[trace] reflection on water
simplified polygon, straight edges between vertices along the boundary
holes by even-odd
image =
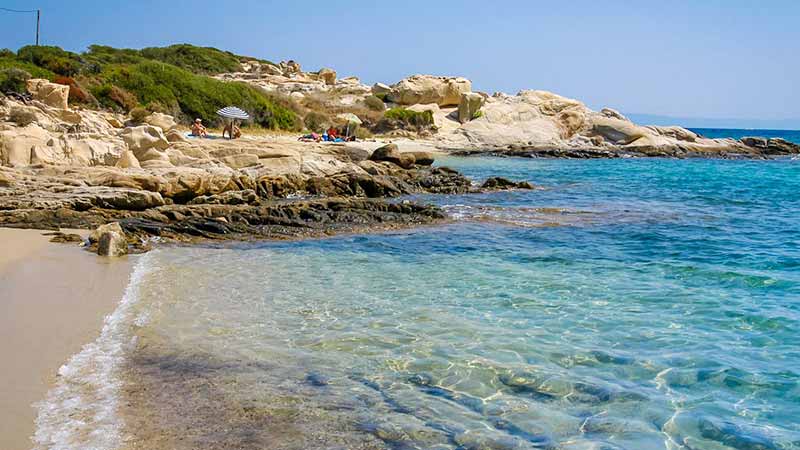
[[[500,161],[494,171],[547,184],[548,190],[437,199],[453,211],[478,211],[492,219],[475,221],[472,213],[454,225],[399,233],[229,247],[160,249],[145,256],[148,269],[140,278],[120,336],[125,356],[114,364],[119,380],[117,410],[124,424],[121,448],[176,449],[230,448],[453,449],[664,449],[800,449],[800,244],[796,237],[799,177],[794,166],[773,166],[770,173],[758,173],[762,166],[707,161],[700,167],[676,161],[595,163]],[[757,176],[783,179],[782,185],[764,187],[760,177],[743,186],[742,180]],[[478,178],[484,166],[467,167]],[[706,182],[719,184],[717,192],[707,191]]]

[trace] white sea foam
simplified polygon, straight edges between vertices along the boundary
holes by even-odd
[[[59,370],[57,383],[48,393],[44,400],[34,405],[38,410],[34,437],[35,449],[65,450],[69,449],[106,450],[118,448],[123,440],[123,424],[118,411],[119,393],[121,386],[119,369],[127,351],[134,341],[131,325],[135,317],[134,305],[139,301],[139,286],[143,278],[154,269],[151,265],[153,252],[141,257],[134,268],[125,292],[116,310],[106,318],[100,335],[96,341],[87,344],[64,365]]]

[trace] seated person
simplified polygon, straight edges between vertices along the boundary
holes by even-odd
[[[207,137],[207,132],[206,128],[202,124],[202,120],[198,117],[194,122],[191,127],[191,135],[198,137]]]
[[[230,122],[224,127],[222,135],[224,139],[226,133],[227,131],[229,139],[235,139],[241,137],[241,132],[239,126],[234,122]]]
[[[327,131],[328,139],[331,141],[335,141],[339,136],[338,130],[334,127],[330,127]]]

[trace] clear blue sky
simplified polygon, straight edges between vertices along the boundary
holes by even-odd
[[[271,60],[296,59],[306,70],[332,66],[341,75],[355,75],[370,83],[377,81],[390,83],[413,73],[452,74],[470,77],[476,90],[514,92],[525,88],[544,89],[582,100],[595,109],[608,105],[624,112],[688,117],[754,119],[753,126],[786,125],[789,118],[800,128],[800,0],[694,0],[650,1],[643,0],[459,1],[234,1],[24,1],[0,0],[0,7],[43,10],[41,43],[78,51],[93,43],[134,48],[184,42],[215,47]],[[17,48],[33,41],[35,17],[0,12],[0,47]]]

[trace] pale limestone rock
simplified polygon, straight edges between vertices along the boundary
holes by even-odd
[[[651,136],[655,137],[656,135],[652,130],[636,125],[631,122],[619,119],[606,117],[601,115],[594,115],[590,120],[591,127],[590,132],[595,135],[601,136],[606,140],[614,144],[621,145],[631,144],[638,139],[647,136]]]
[[[129,150],[125,150],[121,154],[119,159],[115,165],[116,168],[126,169],[130,168],[137,169],[141,168],[140,164],[133,153]]]
[[[172,116],[158,112],[154,112],[144,118],[143,123],[151,125],[160,128],[164,133],[176,127],[177,124]]]
[[[601,114],[606,117],[613,118],[626,121],[629,121],[629,119],[617,111],[611,108],[604,108],[600,110],[600,114]]]
[[[239,153],[241,154],[232,155],[219,158],[222,163],[231,168],[236,169],[257,165],[259,161],[259,157],[253,154],[243,153]]]
[[[32,148],[37,147],[46,147],[51,138],[47,131],[35,124],[25,127],[8,130],[0,131],[0,163],[5,166],[18,167],[27,166],[31,164],[31,156]]]
[[[442,77],[427,75],[416,75],[404,79],[392,86],[387,98],[394,103],[405,105],[436,103],[440,106],[452,106],[460,103],[462,93],[471,92],[471,82],[465,78],[459,77]]]
[[[175,129],[171,129],[164,134],[166,138],[170,143],[183,142],[188,142],[188,140],[182,131]]]
[[[326,85],[331,86],[335,85],[336,81],[337,73],[332,69],[328,68],[324,68],[319,71],[319,75],[324,81]]]
[[[61,109],[68,109],[69,86],[53,83],[47,80],[34,78],[28,80],[26,85],[28,92],[32,95],[34,99],[40,101],[49,106]]]
[[[146,167],[144,163],[150,161],[160,161],[170,165],[168,155],[164,152],[170,145],[160,128],[149,125],[126,128],[121,135],[123,140],[127,145],[129,150],[131,150],[142,165],[142,167]],[[149,167],[165,167],[165,164],[151,163]]]
[[[464,123],[471,121],[476,115],[485,102],[484,96],[477,93],[470,92],[466,92],[461,94],[458,110],[458,114],[459,122]]]

